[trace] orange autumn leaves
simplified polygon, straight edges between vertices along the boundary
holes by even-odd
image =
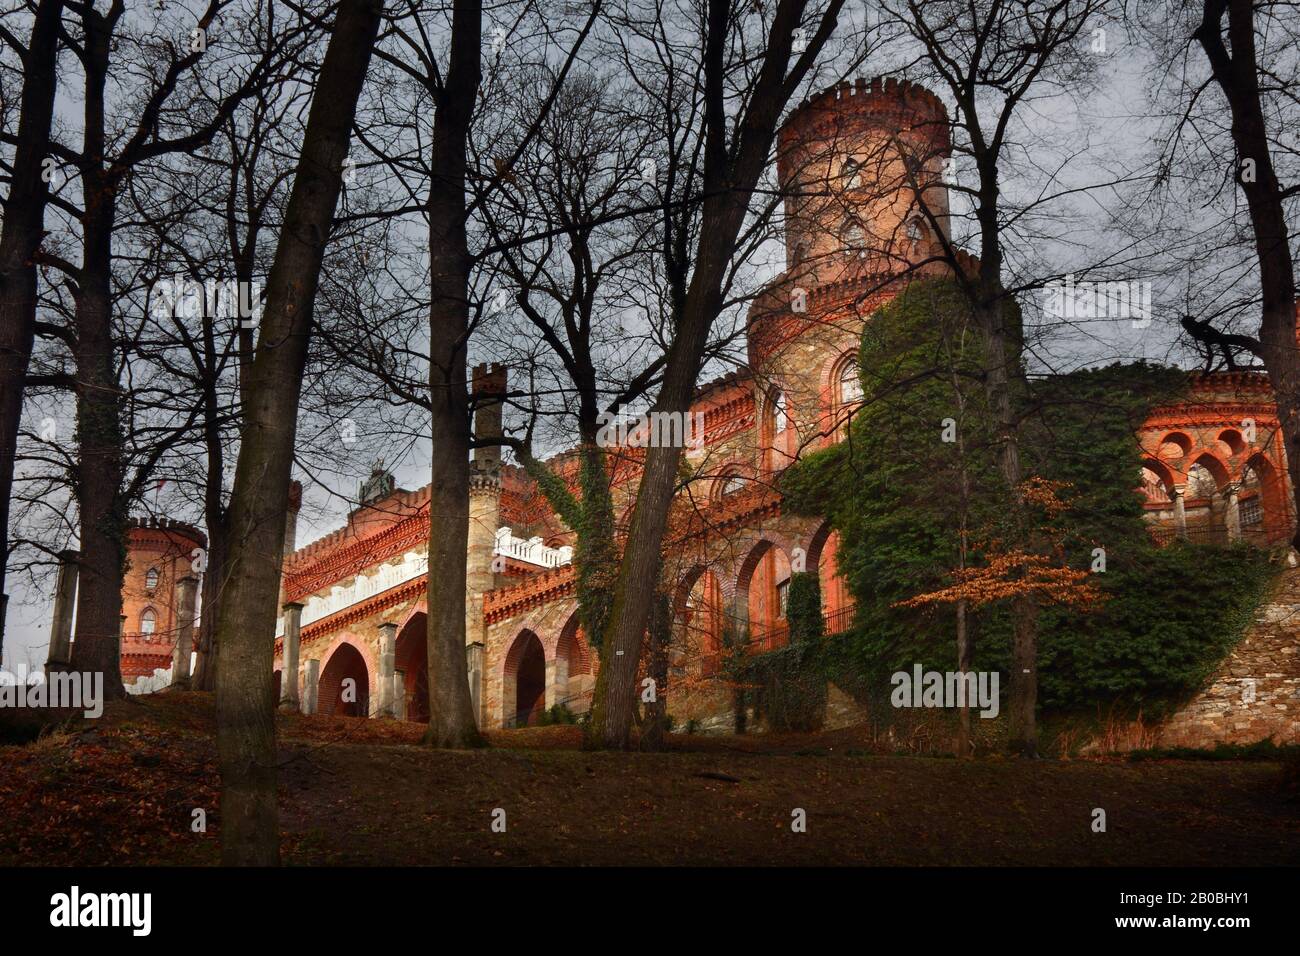
[[[1022,547],[1004,547],[1001,541],[993,539],[983,545],[984,560],[981,564],[951,570],[952,585],[894,603],[894,607],[915,608],[939,604],[955,604],[964,600],[974,608],[1021,596],[1031,596],[1037,603],[1063,605],[1086,611],[1098,605],[1105,598],[1089,571],[1070,567],[1066,561],[1064,532],[1056,520],[1072,506],[1064,496],[1072,486],[1032,476],[1019,486],[1020,496],[1027,509],[1037,512],[1040,521],[1032,534],[1039,546],[1033,550]]]

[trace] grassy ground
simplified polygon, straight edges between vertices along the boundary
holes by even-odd
[[[284,861],[289,864],[544,864],[1207,865],[1300,863],[1300,810],[1275,761],[1094,760],[1076,761],[955,760],[865,754],[854,731],[781,737],[671,737],[669,752],[654,754],[583,753],[572,726],[494,732],[491,750],[468,753],[434,752],[417,747],[420,727],[388,721],[292,717],[280,719],[281,809]],[[217,863],[220,826],[211,698],[207,695],[160,695],[114,704],[101,721],[74,726],[28,745],[0,747],[0,864]],[[807,833],[792,832],[792,810],[806,811]],[[1106,812],[1106,833],[1091,831],[1095,807]],[[505,833],[492,832],[493,810],[505,810]],[[195,809],[206,811],[206,833],[192,830]]]

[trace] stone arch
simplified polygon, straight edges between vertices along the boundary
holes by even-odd
[[[780,606],[782,583],[789,581],[791,548],[788,541],[779,540],[773,535],[764,535],[751,548],[738,569],[735,590],[735,613],[737,626],[746,632],[748,646],[758,648],[774,647],[784,643],[783,631],[784,613]]]
[[[1184,431],[1174,430],[1165,434],[1156,445],[1154,457],[1164,461],[1178,461],[1186,457],[1191,452],[1193,445],[1192,439]]]
[[[1148,499],[1154,501],[1159,500],[1153,493],[1155,487],[1149,487],[1148,473],[1162,489],[1165,501],[1171,501],[1173,497],[1174,487],[1177,482],[1173,472],[1165,463],[1154,457],[1145,457],[1142,462],[1142,489],[1146,494]]]
[[[818,567],[824,550],[833,533],[830,520],[825,518],[810,537],[806,551],[807,569],[814,570]]]
[[[545,705],[546,689],[546,654],[542,642],[533,630],[525,628],[516,636],[503,660],[502,687],[502,711],[504,726],[522,726],[537,719]]]
[[[575,713],[585,712],[590,707],[590,694],[594,686],[594,667],[592,650],[580,624],[576,608],[560,632],[554,652],[551,703],[560,703]]]
[[[1257,452],[1249,458],[1243,467],[1239,505],[1241,531],[1246,540],[1261,544],[1269,544],[1283,540],[1289,535],[1290,527],[1288,500],[1284,479],[1272,461],[1263,452]]]
[[[411,620],[420,615],[427,615],[427,600],[420,600],[407,611],[398,622],[399,628],[399,632],[406,627]]]
[[[337,640],[321,671],[318,694],[318,713],[325,716],[342,716],[367,717],[369,713],[371,675],[375,672],[358,648],[355,639],[349,640]],[[355,700],[343,701],[347,688],[346,680],[355,681]]]
[[[1189,480],[1193,469],[1198,466],[1205,469],[1214,480],[1217,491],[1221,491],[1231,480],[1231,469],[1218,453],[1208,448],[1200,449],[1187,469]]]
[[[1209,543],[1225,543],[1231,535],[1230,526],[1228,487],[1231,481],[1229,469],[1219,456],[1209,449],[1201,449],[1187,467],[1184,497],[1184,510],[1187,534],[1193,540]]]
[[[720,669],[724,653],[725,631],[731,600],[723,578],[716,570],[706,565],[698,565],[680,580],[673,596],[674,645],[670,650],[670,666],[680,669],[697,667],[701,675],[712,675]]]
[[[1218,436],[1217,441],[1227,448],[1228,457],[1234,457],[1241,454],[1246,448],[1246,443],[1240,431],[1234,428],[1229,428],[1221,431]]]
[[[854,604],[846,583],[838,572],[839,534],[831,525],[830,519],[826,519],[818,527],[809,539],[806,558],[806,569],[816,571],[818,576],[822,610],[833,632],[837,633],[850,623],[847,619],[852,613]]]
[[[422,606],[406,616],[404,622],[399,629],[395,644],[394,669],[403,675],[401,692],[405,695],[403,711],[409,721],[427,723],[429,719],[428,675],[427,656],[427,615]]]

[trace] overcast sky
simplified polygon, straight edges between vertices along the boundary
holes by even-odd
[[[1080,145],[1072,175],[1077,182],[1101,181],[1119,163],[1139,164],[1149,146],[1150,129],[1141,116],[1144,97],[1141,56],[1125,48],[1121,35],[1111,34],[1100,89],[1079,109],[1063,98],[1039,103],[1031,121],[1051,130],[1060,143]],[[1082,322],[1067,332],[1057,329],[1049,349],[1037,349],[1031,356],[1031,368],[1036,371],[1066,370],[1088,364],[1143,357],[1158,361],[1186,362],[1177,345],[1177,317],[1169,302],[1172,293],[1157,287],[1154,297],[1155,314],[1149,324],[1135,327],[1129,320]],[[307,499],[297,535],[300,546],[340,526],[373,457],[364,446],[348,453],[337,476],[313,474],[308,481]],[[52,575],[45,588],[32,589],[13,576],[5,639],[5,664],[28,660],[37,665],[43,662],[49,641]],[[1107,245],[1121,246],[1122,237],[1107,233],[1092,197],[1078,205],[1079,217],[1063,233],[1058,244],[1046,239],[1039,253],[1065,271],[1073,261],[1090,262],[1104,256]],[[407,455],[393,467],[399,486],[413,489],[426,485],[430,453],[428,440],[409,442]],[[75,117],[77,106],[61,98],[61,112]],[[705,379],[724,372],[725,368],[706,369]],[[471,355],[471,363],[490,356]],[[960,203],[955,203],[954,212],[960,214]]]

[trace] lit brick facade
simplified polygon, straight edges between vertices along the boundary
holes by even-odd
[[[934,94],[908,83],[876,81],[841,85],[804,103],[779,132],[778,174],[787,192],[786,270],[754,300],[747,321],[747,367],[699,387],[692,410],[704,418],[703,442],[685,453],[691,479],[673,507],[665,547],[665,571],[675,614],[667,709],[677,720],[717,718],[731,707],[731,692],[717,678],[725,629],[745,635],[754,649],[778,646],[784,641],[784,589],[793,571],[818,571],[829,632],[843,629],[852,613],[851,601],[835,570],[836,537],[825,521],[784,513],[773,479],[801,454],[839,440],[856,399],[856,356],[864,321],[912,275],[945,275],[948,202],[942,174],[950,151],[947,112]],[[574,539],[527,476],[486,449],[476,452],[471,488],[466,625],[471,684],[481,726],[494,727],[535,719],[540,708],[560,703],[578,712],[589,706],[597,656],[577,627],[574,573],[566,558]],[[315,696],[319,713],[378,713],[388,687],[396,687],[393,712],[412,720],[427,719],[425,586],[429,496],[427,489],[393,491],[353,511],[344,527],[293,553],[285,561],[284,602],[303,605],[297,681],[316,681]],[[1292,526],[1283,453],[1266,379],[1252,373],[1197,378],[1189,401],[1155,411],[1137,434],[1147,461],[1148,511],[1158,534],[1198,533],[1275,540]],[[621,448],[613,462],[616,501],[625,505],[638,477],[638,451]],[[505,392],[504,368],[475,369],[475,393]],[[500,425],[500,406],[488,405],[475,424],[479,434]],[[562,456],[551,464],[570,476],[576,461]],[[277,636],[276,668],[283,666],[283,636]],[[358,690],[351,701],[342,699],[349,678]],[[128,616],[141,610],[134,593]],[[166,563],[169,587],[177,569]]]
[[[207,546],[206,535],[189,525],[166,518],[160,519],[133,519],[128,529],[128,559],[123,588],[123,629],[121,649],[121,670],[125,682],[153,674],[154,670],[172,668],[174,650],[181,627],[180,611],[182,604],[180,585],[187,578],[197,585],[197,568],[203,567],[202,551]]]

